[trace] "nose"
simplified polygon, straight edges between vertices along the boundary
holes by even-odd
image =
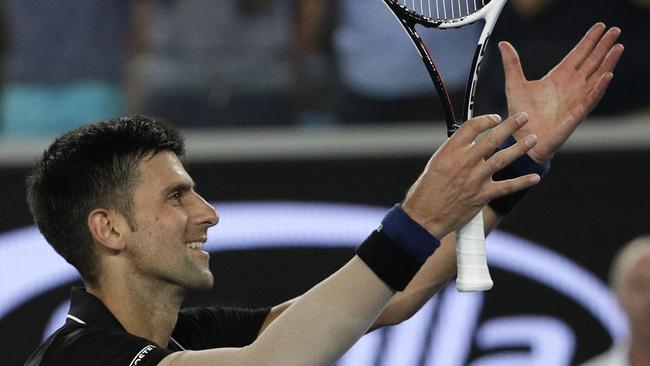
[[[215,226],[219,221],[219,217],[218,213],[215,208],[211,205],[201,196],[198,193],[194,192],[196,204],[196,209],[194,213],[194,220],[196,224],[201,225],[205,225],[209,227]]]

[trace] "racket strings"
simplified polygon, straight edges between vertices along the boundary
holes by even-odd
[[[470,15],[478,11],[490,2],[490,0],[401,0],[401,5],[420,16],[434,20],[450,20],[462,18]]]

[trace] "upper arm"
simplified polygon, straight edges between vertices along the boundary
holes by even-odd
[[[294,298],[271,308],[260,328],[259,333],[258,331],[258,336],[276,319],[287,309],[291,306],[292,303],[296,301],[297,298]]]

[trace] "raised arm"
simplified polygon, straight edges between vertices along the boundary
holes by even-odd
[[[380,270],[363,256],[356,256],[344,267],[300,297],[269,325],[252,345],[242,348],[217,349],[201,351],[187,351],[175,353],[164,359],[160,365],[280,365],[331,365],[368,330],[395,292],[386,284],[385,269]],[[530,175],[503,182],[494,182],[491,178],[493,173],[525,153],[535,144],[536,138],[532,136],[510,148],[499,152],[485,160],[494,150],[489,141],[503,141],[528,121],[525,114],[520,114],[499,124],[499,119],[492,116],[478,117],[469,121],[432,156],[423,172],[408,192],[402,207],[406,214],[434,237],[443,237],[466,222],[488,202],[496,197],[529,187],[539,182],[539,175]],[[485,138],[474,145],[476,137],[490,129]],[[383,258],[384,263],[391,263],[393,258]],[[404,254],[410,252],[395,242],[396,247],[404,249]],[[398,274],[403,269],[391,268]],[[424,248],[431,251],[435,248]]]
[[[548,162],[562,145],[600,100],[613,76],[612,72],[623,52],[623,46],[615,43],[622,30],[614,27],[607,30],[604,24],[596,23],[585,35],[569,54],[542,79],[529,81],[525,79],[520,60],[513,46],[506,42],[499,43],[506,79],[506,93],[510,115],[525,111],[531,120],[514,134],[515,139],[519,140],[530,134],[538,135],[539,141],[527,154],[536,162],[542,164]],[[455,236],[451,234],[441,240],[441,246],[427,261],[403,292],[396,293],[375,323],[373,329],[388,325],[397,324],[411,317],[456,274]],[[486,235],[495,228],[502,216],[487,205],[483,210],[485,231]]]
[[[513,46],[506,42],[499,43],[506,79],[506,92],[510,116],[525,110],[531,120],[514,134],[515,140],[520,140],[529,134],[536,134],[540,139],[528,154],[536,162],[542,164],[548,162],[557,151],[600,100],[613,76],[612,72],[623,52],[623,46],[615,43],[621,31],[615,27],[607,30],[604,24],[596,23],[568,55],[541,80],[525,80],[520,60]],[[427,260],[420,270],[404,290],[396,293],[373,324],[371,329],[397,324],[411,317],[456,274],[455,238],[453,233],[442,238],[440,248]],[[486,235],[495,228],[502,216],[489,206],[485,206],[483,210],[485,231]],[[273,308],[266,320],[262,330],[293,303],[295,299]]]

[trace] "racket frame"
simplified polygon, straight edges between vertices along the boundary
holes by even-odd
[[[505,5],[506,0],[492,0],[477,11],[464,17],[449,19],[434,19],[419,14],[393,0],[384,0],[385,5],[390,9],[395,17],[402,25],[422,59],[433,82],[441,102],[447,126],[447,133],[450,137],[460,126],[456,118],[450,98],[435,62],[423,41],[415,29],[416,24],[428,28],[449,29],[458,28],[473,24],[478,21],[484,20],[485,24],[478,40],[477,45],[470,69],[470,73],[465,90],[465,99],[462,120],[465,121],[473,117],[474,101],[478,77],[482,60],[492,31],[501,11]]]
[[[495,24],[507,0],[491,0],[480,9],[469,15],[451,19],[433,19],[417,13],[398,3],[394,0],[383,0],[407,33],[422,59],[433,82],[442,105],[447,127],[447,133],[449,137],[461,126],[456,119],[450,98],[434,60],[420,36],[415,29],[416,24],[427,28],[450,29],[466,26],[482,20],[485,22],[478,40],[465,90],[465,95],[462,120],[465,121],[473,117],[474,100],[480,68],[487,44]],[[493,282],[490,276],[485,253],[485,238],[482,212],[479,211],[472,220],[456,232],[456,245],[458,273],[456,283],[457,290],[462,292],[473,291],[484,291],[492,288]]]

